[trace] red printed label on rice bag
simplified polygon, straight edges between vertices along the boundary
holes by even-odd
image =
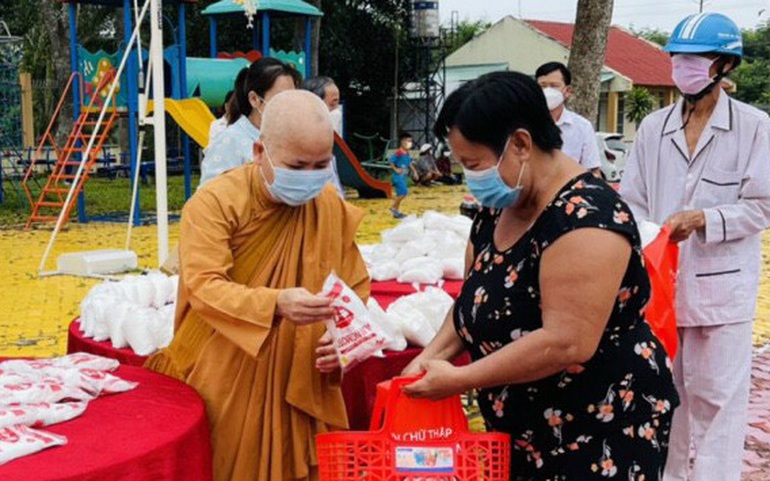
[[[332,307],[334,311],[334,319],[327,322],[327,328],[331,333],[343,370],[347,370],[356,364],[366,359],[376,352],[382,349],[388,342],[387,336],[374,324],[368,310],[363,302],[354,291],[335,275],[331,274],[327,279],[321,294],[332,299]]]

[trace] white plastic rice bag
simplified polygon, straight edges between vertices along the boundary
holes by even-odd
[[[408,305],[398,305],[396,300],[388,309],[388,317],[398,323],[402,333],[409,344],[421,347],[426,347],[432,340],[435,336],[437,331],[433,329],[428,320],[422,313],[413,309]]]
[[[157,348],[154,342],[151,326],[155,321],[155,317],[159,315],[158,310],[151,308],[139,308],[134,310],[132,318],[125,321],[122,325],[124,336],[129,345],[138,356],[146,356],[153,353]]]
[[[135,303],[139,303],[140,299],[139,289],[137,280],[138,276],[131,275],[123,278],[118,284],[122,291],[124,297],[128,302]]]
[[[396,257],[396,262],[402,262],[407,260],[426,256],[437,247],[437,242],[429,237],[425,236],[419,238],[408,242],[403,245]]]
[[[443,278],[447,280],[463,280],[465,277],[465,259],[461,257],[442,259]]]
[[[382,282],[389,281],[397,279],[401,271],[399,263],[395,261],[388,261],[372,265],[368,270],[373,281]]]
[[[452,230],[461,237],[467,239],[470,235],[473,221],[465,216],[458,215],[450,217],[450,221],[447,225],[447,230]]]
[[[14,459],[28,455],[51,447],[63,445],[67,443],[66,437],[33,429],[23,426],[15,426],[7,428],[0,429],[0,464],[3,464]]]
[[[173,287],[172,283],[169,277],[159,272],[153,272],[144,277],[146,281],[152,284],[154,295],[149,306],[159,309],[166,305],[171,294]]]
[[[442,280],[443,276],[443,264],[438,260],[433,258],[421,257],[404,261],[401,266],[401,272],[398,278],[398,282],[402,283],[435,284]]]
[[[42,375],[37,377],[9,374],[4,374],[0,386],[0,405],[25,404],[48,403],[55,403],[67,399],[82,399],[87,396],[76,387],[68,385],[61,379]]]
[[[109,337],[113,347],[118,349],[127,347],[128,344],[123,333],[123,323],[131,320],[133,316],[133,312],[137,309],[134,305],[124,301],[121,301],[114,305],[114,306],[107,315],[108,319],[109,333]]]
[[[84,401],[74,401],[76,402],[26,404],[6,406],[0,406],[0,428],[5,428],[20,425],[32,427],[41,427],[61,423],[75,418],[82,414],[87,407],[88,403]]]
[[[401,351],[405,350],[408,344],[406,339],[403,334],[399,325],[391,320],[387,313],[382,309],[377,300],[371,297],[367,304],[372,319],[382,330],[389,338],[389,342],[384,347],[384,349],[395,351]]]
[[[120,365],[119,361],[109,358],[88,353],[73,353],[58,358],[39,360],[35,362],[45,361],[56,367],[73,367],[79,369],[91,369],[107,371],[115,371]],[[3,363],[0,367],[5,366]]]
[[[107,317],[113,301],[111,298],[104,296],[100,296],[93,299],[90,307],[92,311],[91,328],[91,334],[94,340],[98,342],[101,342],[109,339],[109,325]]]
[[[372,251],[369,259],[371,263],[375,265],[384,262],[393,261],[398,253],[401,247],[401,243],[397,244],[380,244],[375,247]]]
[[[426,229],[437,230],[447,230],[450,221],[450,217],[444,214],[439,213],[435,211],[428,211],[423,214],[422,219],[424,223]]]
[[[387,244],[402,242],[406,242],[418,239],[424,234],[424,225],[421,219],[411,218],[413,219],[404,219],[399,225],[392,229],[383,231],[381,235],[384,243]]]
[[[448,233],[441,233],[446,237],[445,241],[437,243],[436,247],[429,253],[430,257],[443,260],[445,259],[457,257],[464,257],[466,252],[467,245],[467,241],[458,239],[454,233],[446,232]]]
[[[429,322],[435,331],[439,330],[445,320],[447,314],[454,304],[453,298],[441,288],[429,287],[422,292],[417,293],[407,297],[407,302],[410,302],[414,309],[422,313]]]
[[[332,307],[335,312],[333,320],[327,321],[327,328],[332,337],[343,371],[347,370],[370,357],[376,352],[381,350],[388,344],[389,340],[386,335],[372,320],[368,310],[357,294],[333,273],[325,281],[321,295],[332,299]]]
[[[174,324],[176,304],[168,304],[158,310],[158,314],[155,318],[151,325],[151,331],[155,347],[158,349],[167,347],[172,341],[174,333]]]

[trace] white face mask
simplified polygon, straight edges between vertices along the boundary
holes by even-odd
[[[548,87],[543,89],[547,104],[549,110],[554,110],[558,108],[563,104],[565,100],[564,95],[561,90],[557,89],[553,87]]]

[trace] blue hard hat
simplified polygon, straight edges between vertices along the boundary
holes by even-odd
[[[743,54],[743,45],[741,32],[737,25],[727,16],[717,13],[702,13],[689,16],[683,20],[677,25],[664,49],[667,53],[676,54],[684,54],[715,53],[734,56],[741,58]]]

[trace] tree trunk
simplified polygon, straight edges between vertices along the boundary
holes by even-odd
[[[45,22],[43,27],[48,33],[51,45],[52,83],[57,91],[56,97],[57,101],[68,80],[71,71],[70,67],[68,5],[46,0],[38,3],[41,13],[41,22]],[[62,104],[55,136],[58,143],[66,139],[72,127],[73,121],[73,101],[69,99]]]
[[[613,0],[578,0],[576,21],[569,63],[569,68],[573,77],[573,96],[570,102],[570,108],[591,121],[596,127],[598,116],[598,106],[601,71],[604,64],[606,49],[606,44],[612,17],[613,7]]]
[[[319,59],[320,43],[321,23],[322,19],[321,17],[312,20],[312,25],[311,29],[312,33],[311,46],[311,56],[312,68],[311,72],[312,76],[319,76]],[[308,0],[306,1],[321,10],[322,10],[322,0]]]

